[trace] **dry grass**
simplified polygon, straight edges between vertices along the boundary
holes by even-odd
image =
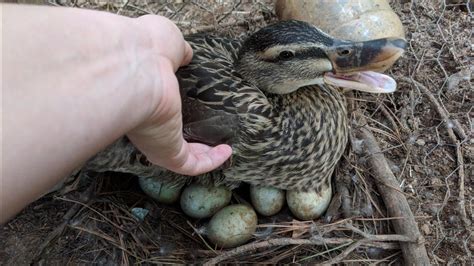
[[[123,264],[148,263],[196,263],[220,261],[246,263],[314,263],[321,262],[338,263],[403,263],[399,243],[417,240],[409,237],[395,234],[391,222],[405,217],[389,217],[367,163],[362,141],[352,134],[350,146],[335,175],[336,193],[332,205],[323,219],[304,222],[293,220],[287,209],[272,218],[260,218],[258,231],[250,244],[231,250],[218,250],[206,241],[204,226],[207,221],[190,219],[180,212],[179,207],[160,205],[145,197],[138,188],[135,177],[112,174],[98,176],[84,183],[76,182],[69,185],[68,193],[49,195],[31,206],[2,229],[0,236],[6,246],[3,252],[8,263],[42,262],[53,263],[119,263]],[[398,188],[408,200],[425,240],[430,259],[433,264],[459,263],[466,264],[471,262],[474,249],[471,223],[473,219],[473,177],[474,140],[472,72],[472,26],[469,12],[460,4],[447,4],[443,1],[413,1],[403,4],[394,1],[393,6],[401,18],[406,30],[409,46],[406,54],[390,72],[399,82],[399,90],[391,95],[356,94],[350,98],[351,109],[364,117],[368,128],[372,131],[400,184]],[[208,32],[228,36],[237,36],[257,29],[274,20],[272,1],[146,1],[92,1],[76,0],[51,3],[106,11],[133,17],[148,14],[158,14],[170,17],[185,33]],[[151,211],[144,221],[138,221],[129,211],[134,207],[144,207]],[[356,117],[352,115],[353,126],[357,128]]]

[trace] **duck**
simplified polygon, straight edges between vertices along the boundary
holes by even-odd
[[[353,42],[334,38],[306,21],[288,20],[269,25],[242,39],[235,39],[199,34],[184,37],[194,50],[192,62],[175,72],[179,82],[182,101],[183,123],[183,133],[187,141],[199,142],[214,146],[223,143],[231,145],[233,153],[230,159],[219,169],[198,177],[181,176],[151,164],[141,152],[124,136],[88,161],[82,170],[99,172],[112,171],[129,173],[143,177],[163,177],[179,182],[187,182],[191,180],[234,188],[243,182],[258,186],[262,185],[287,190],[305,191],[310,189],[318,191],[330,188],[331,176],[346,147],[349,129],[344,90],[357,90],[373,93],[389,93],[396,90],[396,82],[389,76],[379,73],[397,60],[403,52],[407,43],[402,38],[387,38],[361,42]]]

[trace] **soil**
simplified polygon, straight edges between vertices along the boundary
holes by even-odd
[[[424,238],[427,251],[432,264],[471,264],[474,247],[472,232],[474,193],[473,179],[474,167],[474,136],[472,72],[472,1],[392,1],[392,6],[404,25],[409,46],[406,53],[389,72],[399,83],[398,91],[390,95],[356,94],[352,102],[366,118],[406,197]],[[0,258],[4,265],[19,265],[35,263],[58,264],[96,263],[101,264],[159,263],[201,263],[226,252],[211,246],[204,236],[206,220],[193,220],[185,216],[177,205],[165,206],[151,200],[142,193],[135,176],[113,173],[105,173],[87,178],[71,176],[62,188],[41,198],[29,206],[0,230]],[[295,221],[287,209],[271,218],[259,217],[259,228],[255,237],[255,242],[283,236],[297,239],[312,239],[319,236],[329,238],[348,239],[360,237],[341,225],[349,221],[352,225],[369,234],[393,234],[393,230],[363,157],[358,155],[357,139],[352,137],[352,144],[336,173],[336,184],[346,184],[351,199],[346,207],[337,208],[334,216],[326,215],[323,219],[307,222]],[[253,31],[276,20],[273,10],[273,1],[137,1],[114,1],[56,0],[46,4],[101,10],[132,17],[148,14],[164,15],[175,21],[185,34],[203,32],[235,37]],[[335,259],[349,244],[329,245],[288,245],[263,248],[231,258],[226,262],[305,263],[316,263]],[[345,255],[340,262],[347,263],[404,263],[396,242],[389,241],[376,246],[360,247]],[[425,86],[450,117],[445,121],[424,91],[410,81],[414,80]],[[460,157],[448,129],[456,127],[456,120],[467,136],[463,139],[457,134]],[[137,206],[150,211],[143,221],[136,219],[130,211]],[[233,201],[248,201],[245,186],[237,191]],[[460,167],[464,170],[464,189],[460,184]],[[460,210],[462,200],[465,205],[466,217]]]

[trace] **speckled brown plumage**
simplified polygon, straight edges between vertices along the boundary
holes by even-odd
[[[321,189],[329,184],[331,175],[342,154],[347,142],[348,128],[344,98],[338,89],[325,85],[309,85],[287,94],[276,94],[264,89],[257,87],[255,80],[261,77],[256,75],[274,75],[274,80],[294,79],[294,77],[286,77],[286,72],[269,69],[266,73],[252,73],[253,69],[238,61],[246,56],[242,52],[259,54],[258,48],[242,47],[243,41],[216,37],[202,36],[191,36],[186,38],[193,48],[194,54],[192,62],[177,72],[183,100],[183,117],[185,138],[190,141],[197,141],[213,145],[220,143],[227,143],[232,145],[234,151],[230,167],[218,170],[199,179],[206,182],[223,183],[231,187],[242,181],[257,185],[273,186],[283,189]],[[168,172],[147,162],[143,155],[125,138],[118,141],[89,161],[85,166],[84,170],[101,171],[116,171],[132,173],[141,176],[169,176]],[[291,30],[285,34],[285,26],[275,29],[274,34],[284,35],[284,41],[277,36],[272,39],[280,45],[296,45],[318,40],[310,35],[321,34],[325,42],[329,42],[326,35],[307,28],[306,24],[290,25]],[[288,71],[302,72],[306,72],[304,64],[300,70],[292,68]],[[189,178],[172,175],[175,180],[189,180]],[[295,28],[304,32],[304,36],[294,33]],[[281,69],[287,61],[276,62]],[[271,29],[265,33],[273,36]],[[308,56],[319,56],[314,53]]]

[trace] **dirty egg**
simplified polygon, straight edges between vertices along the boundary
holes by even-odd
[[[192,184],[185,188],[181,195],[180,204],[182,209],[184,213],[193,218],[205,218],[210,217],[225,206],[229,204],[232,195],[231,191],[223,187],[218,187],[206,186],[198,184]]]
[[[161,203],[170,204],[176,202],[179,197],[181,190],[182,186],[176,186],[154,177],[139,177],[139,184],[144,193]]]
[[[250,186],[250,195],[252,204],[257,212],[262,215],[266,216],[270,216],[275,214],[279,212],[282,208],[284,204],[285,198],[285,192],[279,189],[271,187],[255,186]]]
[[[238,246],[246,242],[251,239],[256,230],[257,222],[257,216],[254,210],[250,206],[240,204],[225,207],[213,216],[208,225],[207,230],[207,236],[212,243],[222,248],[229,248]]]
[[[331,187],[323,189],[319,192],[313,191],[301,191],[289,190],[286,195],[287,203],[291,212],[299,219],[304,220],[310,220],[315,219],[319,217],[324,213],[328,206],[330,202],[332,194]]]

